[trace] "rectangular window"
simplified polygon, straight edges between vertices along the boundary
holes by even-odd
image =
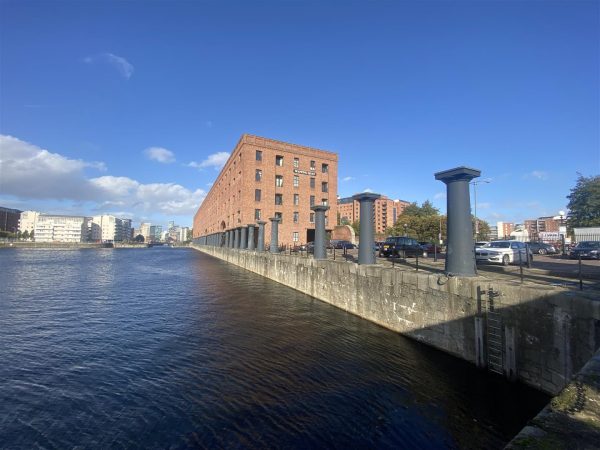
[[[316,196],[312,195],[310,197],[310,207],[314,206],[315,204],[315,197]]]
[[[293,167],[297,169],[298,167],[299,169],[299,158],[294,158],[293,163]]]
[[[279,175],[277,175],[276,174],[275,179],[276,184],[275,182],[276,187],[283,187],[283,176]]]
[[[328,206],[328,200],[327,198],[323,198],[322,201],[322,205],[324,206]]]
[[[312,178],[311,176],[310,181],[310,188],[313,189],[315,188],[315,178]]]
[[[314,223],[314,214],[315,213],[311,212],[309,217],[309,221],[310,223]]]
[[[280,225],[283,221],[283,216],[281,212],[275,212],[274,217],[279,219],[279,220]]]
[[[322,192],[328,192],[328,182],[322,182]]]
[[[258,150],[256,150],[256,161],[262,161],[262,151]]]
[[[294,206],[298,206],[299,204],[299,194],[294,194]]]
[[[315,170],[316,169],[316,165],[314,160],[311,160],[310,163],[310,168],[311,170]]]
[[[295,175],[294,174],[293,182],[293,186],[297,188],[298,186],[299,188],[299,176]]]
[[[261,190],[259,189],[255,189],[255,201],[261,201]]]
[[[283,203],[283,195],[281,194],[275,194],[275,205],[282,205]]]
[[[255,176],[255,180],[257,181],[261,181],[262,179],[262,170],[258,169],[256,169]]]
[[[293,221],[294,223],[298,223],[299,221],[299,212],[293,212]]]
[[[322,173],[328,173],[328,164],[322,164]]]
[[[293,242],[298,242],[299,240],[299,232],[293,232]]]
[[[255,220],[261,220],[261,210],[259,209],[255,209]]]
[[[276,167],[277,166],[283,166],[283,156],[279,155],[276,155],[275,160]]]

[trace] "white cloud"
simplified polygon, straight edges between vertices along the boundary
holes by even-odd
[[[534,170],[526,175],[526,177],[531,178],[535,178],[539,180],[547,180],[548,178],[548,173],[544,171],[538,170]]]
[[[434,195],[434,199],[446,199],[447,197],[447,196],[446,192],[439,192]]]
[[[34,145],[10,136],[0,135],[0,192],[4,195],[26,200],[64,200],[74,202],[89,202],[93,211],[119,210],[132,212],[136,215],[149,214],[158,214],[192,216],[206,196],[206,191],[201,189],[191,190],[175,183],[156,183],[144,184],[130,178],[107,175],[88,179],[85,173],[85,168],[106,169],[102,163],[71,159],[57,153],[52,153]]]
[[[175,161],[174,153],[167,149],[160,147],[151,147],[144,150],[144,153],[147,158],[161,163],[171,163]]]
[[[130,63],[124,58],[110,53],[104,53],[96,55],[84,57],[83,61],[88,64],[105,63],[110,65],[114,68],[126,79],[130,79],[133,74],[134,70],[134,66]]]
[[[206,159],[199,163],[194,161],[188,163],[189,168],[190,167],[201,169],[209,167],[213,167],[217,170],[219,170],[224,166],[228,159],[230,155],[228,152],[220,152],[209,155]]]
[[[355,177],[349,176],[342,178],[342,181],[346,182],[350,181],[355,180]]]

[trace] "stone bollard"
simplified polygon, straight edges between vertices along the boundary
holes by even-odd
[[[240,230],[239,228],[235,228],[234,233],[234,249],[239,249],[240,247]]]
[[[245,249],[247,246],[247,227],[241,227],[240,236],[240,249]]]
[[[254,240],[255,228],[253,224],[249,224],[248,227],[248,243],[247,248],[250,250],[254,250],[255,246],[254,244]]]

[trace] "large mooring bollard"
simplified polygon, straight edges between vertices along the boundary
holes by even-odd
[[[258,227],[259,227],[258,232],[257,247],[257,251],[262,252],[266,251],[265,250],[265,244],[264,246],[265,241],[264,236],[265,238],[265,227],[266,221],[257,221]]]
[[[273,217],[268,219],[271,221],[271,231],[270,252],[273,253],[277,253],[279,252],[278,241],[278,225],[281,219],[277,217]]]
[[[243,226],[245,227],[241,227],[240,236],[240,249],[246,249],[247,247],[247,227]]]
[[[453,169],[435,173],[435,179],[444,182],[447,187],[447,252],[445,264],[445,271],[448,275],[471,276],[477,276],[470,203],[469,184],[472,179],[481,176],[481,170],[464,167],[458,167]]]
[[[325,213],[330,207],[323,205],[316,205],[310,208],[315,212],[315,230],[314,253],[314,259],[327,259],[326,248],[326,242]]]
[[[353,196],[353,199],[359,201],[360,205],[360,237],[358,257],[358,264],[374,264],[375,260],[374,247],[375,243],[374,236],[374,201],[380,197],[379,194],[368,192],[363,192]]]
[[[248,250],[254,250],[255,246],[254,244],[255,228],[254,224],[250,224],[247,226],[248,230],[248,239],[247,246]]]

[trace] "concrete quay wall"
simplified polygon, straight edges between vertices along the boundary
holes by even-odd
[[[370,265],[363,265],[342,261],[324,261],[296,256],[195,245],[198,250],[261,275],[376,323],[483,367],[496,367],[509,378],[516,379],[555,396],[565,387],[572,377],[594,354],[600,345],[600,301],[595,301],[593,295],[571,291],[558,287],[527,286],[499,281],[495,282],[479,277],[463,278]]]

